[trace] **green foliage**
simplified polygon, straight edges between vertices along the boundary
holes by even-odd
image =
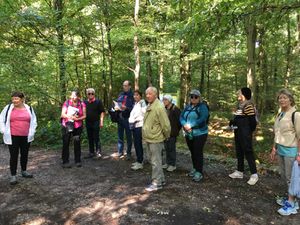
[[[196,0],[140,1],[139,19],[137,28],[133,23],[134,1],[124,0],[100,0],[64,1],[63,18],[59,23],[57,19],[58,12],[53,9],[53,2],[37,0],[17,1],[0,1],[0,55],[1,59],[0,64],[1,91],[0,102],[1,107],[8,103],[12,90],[20,90],[25,92],[28,101],[36,110],[41,126],[37,137],[46,145],[57,144],[61,141],[54,137],[59,115],[62,93],[62,82],[66,82],[67,91],[77,87],[85,97],[84,90],[88,87],[94,87],[98,97],[116,97],[122,87],[122,81],[126,79],[134,81],[135,58],[133,48],[133,37],[137,34],[141,60],[140,77],[140,88],[143,92],[148,85],[148,75],[152,76],[153,85],[158,87],[160,68],[163,75],[162,92],[180,93],[181,76],[180,43],[187,43],[188,49],[185,59],[189,62],[190,88],[201,88],[201,92],[213,111],[230,111],[235,106],[237,89],[247,85],[247,20],[250,16],[255,18],[257,33],[255,54],[256,76],[256,86],[252,89],[257,95],[257,107],[265,114],[276,111],[275,97],[278,89],[286,86],[294,92],[298,105],[300,98],[300,92],[297,87],[300,81],[298,28],[299,2],[292,0],[275,1],[249,0],[230,1],[226,0],[211,1],[207,0]],[[116,132],[111,132],[116,126],[106,121],[106,126],[101,134],[105,141],[114,140]],[[65,78],[60,78],[59,52],[64,52]],[[59,46],[57,27],[63,28],[63,46]],[[46,132],[54,133],[47,137]],[[106,107],[112,103],[107,101]],[[222,117],[216,112],[217,117]]]

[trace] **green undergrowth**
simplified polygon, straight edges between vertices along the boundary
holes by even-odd
[[[220,112],[216,113],[212,112],[211,115],[209,127],[209,134],[207,142],[204,149],[205,154],[209,156],[219,156],[223,158],[235,158],[234,141],[233,132],[222,129],[227,126],[228,122],[231,117],[230,113],[225,112]],[[273,141],[272,127],[274,122],[274,115],[266,115],[260,117],[260,122],[254,135],[253,144],[255,153],[258,160],[263,163],[270,164],[269,154]],[[59,121],[39,121],[39,124],[36,135],[34,145],[48,149],[56,149],[61,148],[62,143],[61,136],[61,126]],[[104,126],[101,130],[100,135],[101,143],[103,146],[117,144],[117,124],[110,121],[109,117],[105,117]],[[182,130],[177,140],[177,151],[183,153],[189,154],[189,153]],[[87,141],[86,130],[84,129],[82,137],[82,146],[87,148]]]

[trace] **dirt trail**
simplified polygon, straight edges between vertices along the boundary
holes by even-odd
[[[135,225],[172,224],[185,225],[210,224],[214,225],[223,224],[239,224],[244,225],[249,224],[283,224],[300,225],[300,213],[296,215],[285,217],[278,215],[276,211],[278,207],[274,200],[275,195],[284,193],[284,187],[277,175],[267,173],[261,176],[258,184],[252,187],[246,184],[248,176],[241,180],[231,180],[227,175],[233,168],[225,163],[221,163],[215,161],[205,162],[205,179],[200,183],[195,183],[186,175],[191,164],[189,154],[178,154],[178,169],[172,173],[165,172],[167,184],[164,189],[154,193],[148,193],[144,191],[145,186],[149,181],[151,173],[151,166],[146,164],[143,171],[130,171],[131,162],[111,156],[117,150],[113,147],[105,149],[103,158],[99,160],[83,160],[83,168],[62,169],[60,165],[60,151],[46,151],[35,149],[30,152],[29,166],[28,170],[34,174],[34,179],[26,179],[18,177],[20,183],[15,186],[9,186],[8,149],[1,145],[0,150],[0,225],[19,224],[32,224],[36,225],[45,224],[126,224]]]

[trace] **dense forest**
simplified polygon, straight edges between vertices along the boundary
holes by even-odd
[[[176,96],[180,107],[186,102],[187,94],[191,88],[199,88],[213,110],[230,110],[236,100],[236,91],[243,86],[248,86],[253,90],[255,102],[261,114],[276,110],[275,96],[279,88],[286,87],[292,90],[299,99],[300,93],[297,89],[300,79],[299,75],[300,25],[299,2],[290,0],[136,0],[4,0],[0,0],[0,59],[1,93],[0,100],[2,107],[9,101],[11,91],[18,90],[25,92],[28,101],[34,106],[41,121],[57,120],[61,104],[69,94],[70,89],[78,88],[84,97],[86,87],[94,87],[107,108],[121,89],[122,80],[131,80],[135,89],[145,90],[150,85],[158,87],[160,93],[171,93]]]

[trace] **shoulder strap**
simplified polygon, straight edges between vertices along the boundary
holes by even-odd
[[[7,109],[5,116],[5,123],[4,121],[5,125],[7,121],[8,112],[11,106],[11,103],[10,103]]]
[[[295,113],[298,111],[294,111],[292,114],[292,122],[295,127]]]

